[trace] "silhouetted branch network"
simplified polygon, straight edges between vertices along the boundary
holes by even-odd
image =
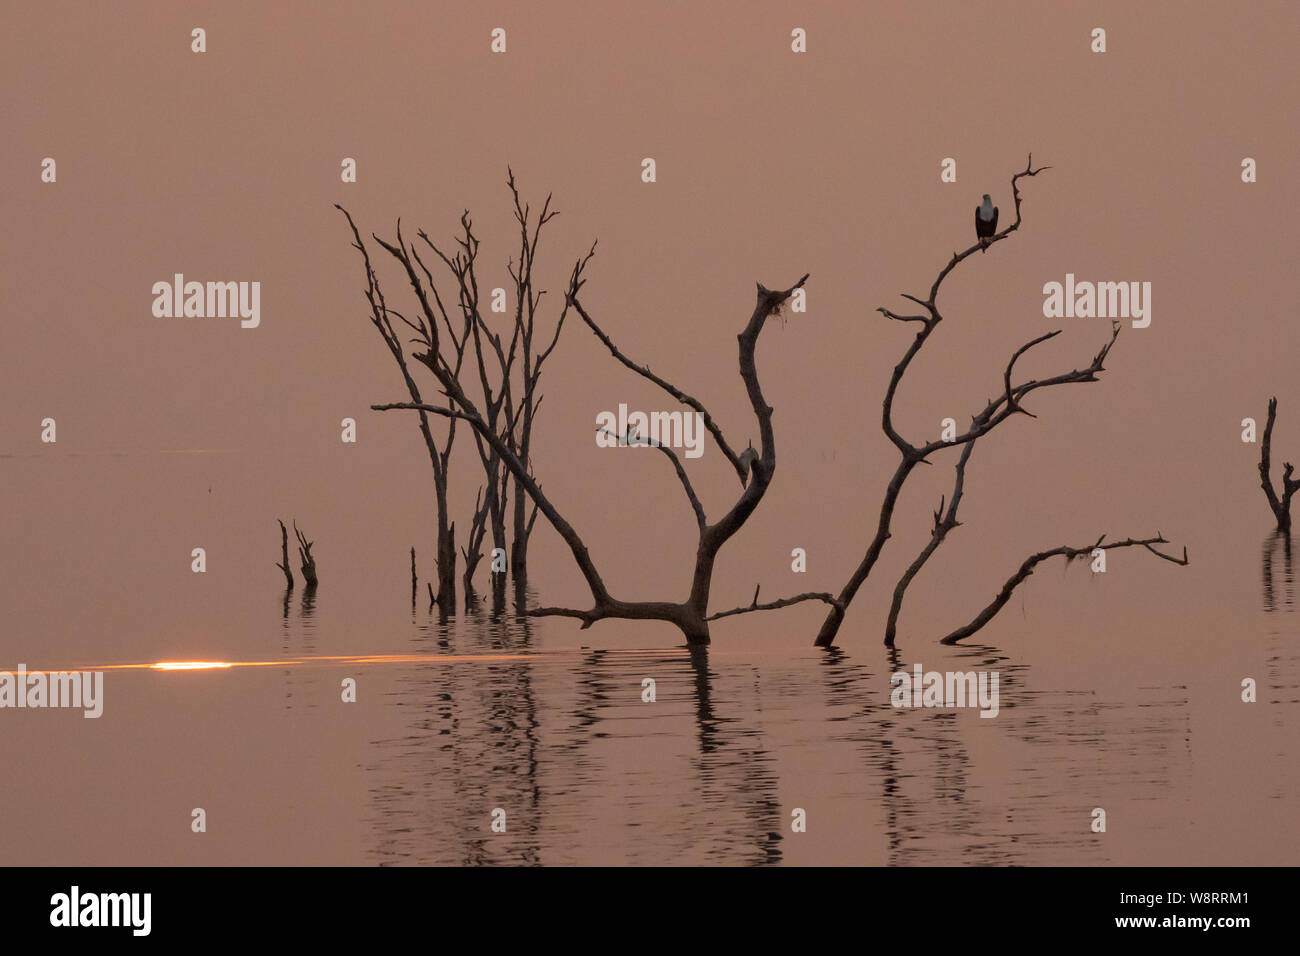
[[[885,644],[893,645],[906,592],[925,564],[957,526],[967,467],[976,441],[1015,415],[1035,416],[1024,404],[1037,390],[1097,381],[1121,328],[1117,322],[1088,365],[1044,378],[1015,381],[1015,365],[1029,351],[1061,334],[1058,330],[1039,335],[1013,351],[1005,365],[998,395],[972,416],[968,430],[952,439],[916,443],[903,436],[894,423],[893,409],[901,383],[912,362],[944,318],[938,300],[945,279],[968,257],[1009,237],[1022,226],[1021,181],[1050,167],[1032,167],[1032,155],[1026,167],[1011,178],[1015,217],[1004,229],[951,256],[923,297],[903,294],[921,310],[905,314],[879,308],[887,319],[920,327],[891,374],[882,403],[881,428],[901,457],[884,494],[875,532],[861,561],[839,593],[808,592],[760,604],[757,589],[750,604],[710,614],[708,606],[716,556],[758,507],[773,479],[776,463],[772,413],[760,386],[755,359],[757,340],[767,321],[809,279],[806,274],[789,288],[773,291],[758,284],[754,309],[738,337],[740,374],[758,427],[759,447],[738,452],[705,404],[621,350],[580,298],[595,245],[572,268],[554,333],[534,346],[535,318],[544,290],[533,289],[533,262],[540,229],[554,216],[549,197],[536,218],[521,200],[511,172],[509,180],[520,230],[520,254],[509,266],[516,293],[516,312],[509,340],[494,332],[480,310],[476,265],[479,245],[466,212],[456,253],[446,255],[422,231],[417,235],[453,274],[463,327],[453,323],[431,273],[416,247],[405,244],[399,221],[395,243],[372,237],[402,267],[420,309],[410,320],[387,305],[360,234],[348,216],[356,245],[363,257],[372,323],[381,331],[401,370],[411,400],[372,405],[373,410],[417,410],[436,475],[445,483],[451,428],[461,420],[470,426],[488,482],[477,499],[469,542],[464,550],[466,595],[488,526],[498,547],[503,546],[509,482],[514,482],[512,559],[518,584],[529,535],[540,512],[569,549],[591,595],[590,607],[532,607],[528,615],[570,617],[585,627],[605,618],[659,620],[675,624],[691,643],[709,643],[709,621],[816,600],[830,606],[815,643],[830,647],[856,594],[872,570],[891,532],[891,522],[902,488],[915,467],[946,448],[960,448],[953,488],[936,509],[930,539],[896,584],[886,627]],[[612,596],[585,542],[545,493],[531,470],[531,431],[541,400],[538,384],[541,368],[554,349],[571,308],[617,361],[699,415],[708,433],[736,472],[742,489],[727,511],[713,523],[678,454],[661,443],[633,435],[614,436],[623,442],[657,447],[670,461],[697,524],[698,540],[690,593],[681,601],[627,601]],[[1081,549],[1059,548],[1030,556],[992,604],[944,641],[960,640],[988,622],[1039,562],[1057,554],[1072,559]],[[436,403],[422,398],[393,330],[392,314],[416,333],[414,359],[432,373],[440,396]],[[1117,542],[1106,548],[1142,546],[1167,561],[1187,564],[1152,547],[1167,542],[1159,537]],[[439,451],[427,426],[431,416],[449,420],[448,443]],[[476,397],[470,395],[462,372],[467,351],[473,358]],[[1283,486],[1292,490],[1289,464]],[[525,500],[532,503],[532,515],[525,517]]]
[[[1120,331],[1119,323],[1112,323],[1111,336],[1086,367],[1013,385],[1015,363],[1030,350],[1060,334],[1060,330],[1045,333],[1024,344],[1011,355],[1002,375],[1002,394],[972,417],[970,427],[956,438],[916,444],[903,437],[893,422],[893,408],[899,387],[912,362],[944,318],[938,304],[942,283],[955,268],[978,250],[985,249],[1011,236],[1022,224],[1021,180],[1051,167],[1033,167],[1031,154],[1024,170],[1013,175],[1011,182],[1015,215],[1013,222],[990,238],[980,240],[962,252],[954,252],[935,278],[925,298],[903,293],[903,297],[921,307],[922,313],[901,314],[885,308],[878,309],[887,319],[920,326],[910,346],[894,368],[882,403],[881,428],[900,453],[900,461],[885,490],[875,532],[861,561],[839,593],[815,640],[817,646],[832,647],[850,604],[873,569],[891,533],[892,518],[904,483],[918,464],[929,464],[929,456],[947,448],[962,447],[946,512],[942,500],[936,513],[930,539],[896,584],[886,625],[884,644],[894,646],[898,618],[907,588],[958,522],[956,513],[963,494],[965,471],[974,442],[1017,413],[1036,418],[1022,403],[1036,390],[1064,385],[1095,382],[1104,368],[1104,362]]]
[[[506,333],[495,331],[484,312],[479,283],[479,242],[468,211],[462,213],[454,248],[445,251],[420,229],[417,243],[405,243],[399,219],[395,243],[371,237],[404,267],[420,308],[409,317],[388,304],[352,216],[342,209],[365,263],[370,320],[380,331],[401,372],[413,407],[424,403],[391,318],[395,317],[414,333],[412,358],[427,364],[421,356],[431,356],[460,382],[474,376],[483,419],[527,468],[531,467],[532,432],[541,404],[540,384],[543,368],[557,346],[571,304],[567,296],[553,329],[545,332],[538,321],[546,290],[535,287],[534,265],[543,227],[557,216],[549,195],[538,214],[522,199],[511,169],[507,181],[519,230],[519,253],[506,264],[515,292],[514,316]],[[466,567],[463,583],[467,602],[474,600],[473,578],[489,531],[494,549],[510,550],[509,568],[521,590],[526,571],[528,540],[537,515],[536,507],[529,513],[521,485],[515,480],[514,501],[509,493],[512,477],[496,449],[476,431],[472,432],[485,479],[465,545],[459,550]],[[438,603],[445,611],[454,608],[455,526],[450,520],[447,487],[457,417],[451,418],[441,447],[429,429],[427,410],[420,409],[419,423],[433,466],[438,528]],[[439,262],[452,277],[451,294],[445,296],[433,274]],[[504,595],[505,574],[492,572],[494,597]],[[507,528],[513,503],[513,541],[507,541]],[[595,247],[576,269],[579,275]]]
[[[362,255],[366,278],[365,295],[370,307],[370,321],[379,332],[399,370],[412,402],[418,404],[423,401],[421,390],[412,374],[403,343],[392,322],[393,315],[416,334],[415,344],[438,352],[441,346],[438,321],[434,319],[432,311],[426,308],[424,316],[413,321],[394,309],[388,307],[367,250],[352,217],[343,206],[335,205],[347,219],[353,238],[353,245]],[[432,432],[427,414],[420,412],[418,426],[429,457],[434,479],[435,514],[437,533],[435,565],[438,579],[438,589],[435,600],[444,611],[452,610],[455,602],[455,573],[456,555],[454,522],[450,520],[448,493],[450,459],[455,437],[454,423],[449,427],[441,449]],[[446,313],[442,310],[442,319],[451,340],[458,375],[468,338],[468,326],[457,336]]]
[[[585,543],[542,490],[504,434],[493,428],[475,401],[465,391],[450,365],[434,351],[415,356],[432,371],[448,401],[445,406],[419,402],[398,402],[371,406],[378,410],[411,409],[468,423],[493,451],[568,546],[593,598],[591,608],[535,607],[528,610],[529,616],[563,616],[580,620],[585,627],[607,618],[658,620],[674,623],[692,644],[709,642],[708,605],[715,560],[722,547],[743,525],[764,496],[775,472],[776,456],[771,409],[762,393],[755,362],[756,343],[767,319],[808,280],[806,275],[788,289],[773,291],[758,284],[755,307],[739,337],[739,370],[758,426],[761,450],[742,461],[726,440],[713,415],[699,401],[656,374],[630,360],[612,341],[578,297],[585,283],[583,274],[592,252],[575,263],[565,299],[620,362],[657,384],[671,396],[701,414],[707,429],[741,476],[742,490],[732,507],[714,523],[709,523],[704,506],[692,486],[676,453],[664,446],[655,444],[670,459],[695,516],[699,537],[690,593],[683,601],[628,601],[616,598],[608,590]],[[400,245],[383,244],[405,268],[413,287],[420,284]],[[422,303],[428,300],[416,292]]]

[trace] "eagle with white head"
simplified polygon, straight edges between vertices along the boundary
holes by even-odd
[[[986,252],[988,242],[996,233],[998,217],[998,208],[992,204],[989,194],[984,194],[982,204],[976,210],[975,223],[978,241],[981,246],[982,252]]]

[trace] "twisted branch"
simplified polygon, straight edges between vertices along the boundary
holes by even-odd
[[[941,640],[942,644],[951,645],[975,633],[991,620],[1010,599],[1016,587],[1032,574],[1036,566],[1043,561],[1056,556],[1063,556],[1068,563],[1099,548],[1105,551],[1129,547],[1142,547],[1162,559],[1184,567],[1189,563],[1186,547],[1181,559],[1161,552],[1153,545],[1170,543],[1158,532],[1155,537],[1137,540],[1131,538],[1103,545],[1105,534],[1092,545],[1080,548],[1064,546],[1030,555],[1021,565],[1015,574],[1009,578],[992,602],[986,607],[968,624],[952,632]]]

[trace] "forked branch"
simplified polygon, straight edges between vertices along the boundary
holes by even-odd
[[[311,551],[314,542],[308,541],[305,536],[297,527],[295,519],[294,524],[295,533],[298,540],[298,548],[301,564],[301,571],[307,588],[314,589],[318,583],[316,563]]]

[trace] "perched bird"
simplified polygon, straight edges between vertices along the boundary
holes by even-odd
[[[739,461],[745,477],[745,483],[747,486],[752,474],[752,468],[753,464],[759,457],[758,453],[752,446],[752,441],[749,446],[739,457]]]
[[[975,222],[977,237],[984,253],[987,248],[987,240],[992,238],[996,233],[998,217],[998,208],[992,204],[989,194],[984,194],[982,205],[978,206],[976,210]]]

